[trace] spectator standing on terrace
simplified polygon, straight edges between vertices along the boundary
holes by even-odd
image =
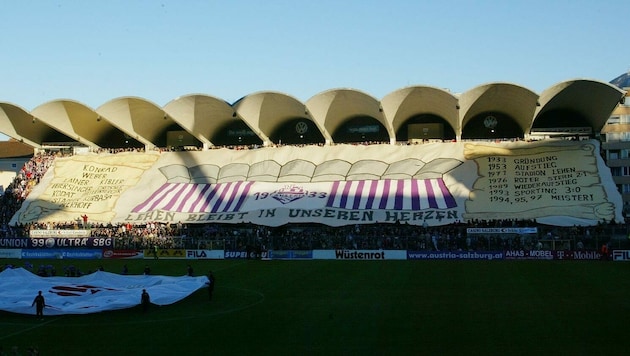
[[[82,226],[84,229],[88,227],[88,216],[85,214],[81,215],[81,216],[83,224]]]
[[[577,243],[576,248],[579,251],[583,251],[584,249],[584,245],[582,241],[580,239]]]
[[[433,246],[435,250],[435,251],[439,251],[438,242],[438,237],[436,233],[433,233],[431,237]]]
[[[600,251],[601,255],[601,259],[605,261],[608,260],[609,256],[609,251],[608,244],[606,243],[604,243],[601,247]]]
[[[42,291],[39,291],[38,294],[33,301],[32,306],[36,306],[36,316],[41,320],[43,320],[43,310],[45,306],[45,299],[43,295],[42,296]]]
[[[147,311],[151,301],[150,300],[150,296],[146,290],[147,289],[143,289],[142,291],[141,298],[141,304],[143,309],[143,313]]]

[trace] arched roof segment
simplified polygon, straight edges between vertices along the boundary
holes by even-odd
[[[314,121],[317,126],[321,128],[312,118],[307,112],[304,103],[293,97],[283,93],[273,92],[261,92],[248,95],[240,99],[233,105],[237,113],[259,136],[263,141],[269,143],[269,138],[278,127],[288,120],[295,118],[305,118],[309,120]]]
[[[15,139],[23,142],[35,147],[41,147],[42,141],[45,136],[45,131],[54,131],[54,129],[42,122],[34,118],[32,114],[20,107],[10,103],[0,102],[0,132],[9,136]]]
[[[174,99],[164,106],[164,111],[178,123],[182,127],[202,142],[212,144],[211,137],[223,126],[231,120],[235,120],[233,107],[224,100],[211,96],[200,94],[191,94]]]
[[[379,121],[386,129],[391,140],[395,140],[395,136],[391,124],[386,120],[381,108],[380,102],[373,97],[360,91],[353,89],[334,89],[319,93],[309,99],[306,103],[306,108],[320,128],[324,127],[324,136],[328,142],[332,141],[331,135],[349,118],[360,116],[369,116]]]
[[[394,132],[397,132],[407,119],[420,114],[432,114],[441,117],[451,125],[455,132],[459,132],[458,98],[451,93],[445,90],[437,88],[425,86],[413,86],[400,89],[392,92],[384,97],[381,101],[382,108],[386,119],[391,125]]]
[[[166,129],[175,123],[173,119],[167,115],[163,109],[155,104],[145,99],[134,97],[121,97],[110,101],[97,108],[96,112],[101,116],[105,117],[117,127],[127,134],[146,145],[151,146],[160,146],[161,137]]]
[[[507,83],[489,83],[471,89],[461,94],[459,100],[460,110],[461,130],[472,119],[481,113],[494,111],[503,113],[514,119],[523,132],[527,133],[531,126],[538,100],[538,94],[524,87],[515,84]]]
[[[544,113],[552,110],[567,109],[574,111],[582,115],[593,126],[593,132],[600,132],[613,111],[624,96],[625,92],[614,85],[601,81],[585,79],[578,79],[561,82],[549,88],[542,93],[539,100],[541,105],[536,113],[536,118],[541,117]]]
[[[88,146],[99,147],[102,145],[102,141],[107,140],[106,134],[112,126],[107,120],[102,120],[96,112],[91,108],[83,104],[76,101],[63,99],[48,102],[37,107],[32,112],[33,115],[57,129],[69,137],[74,138],[79,142]]]

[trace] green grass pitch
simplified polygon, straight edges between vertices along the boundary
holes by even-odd
[[[418,355],[619,355],[627,353],[626,327],[630,316],[630,264],[621,262],[549,261],[338,261],[154,260],[45,261],[33,260],[34,264],[53,264],[59,272],[64,264],[73,264],[85,270],[94,270],[102,263],[106,271],[120,272],[126,262],[131,274],[140,274],[145,264],[149,264],[153,274],[184,275],[189,262],[197,275],[213,270],[217,280],[213,300],[209,303],[206,289],[200,290],[182,301],[170,306],[154,307],[145,314],[138,308],[87,315],[50,316],[39,322],[34,316],[0,312],[0,344],[6,353],[16,345],[24,355],[28,347],[36,346],[42,355]],[[0,260],[22,266],[23,261]]]

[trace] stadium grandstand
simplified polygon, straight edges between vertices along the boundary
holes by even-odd
[[[79,147],[94,151],[101,149],[209,148],[214,147],[255,147],[259,146],[356,143],[375,142],[395,144],[432,140],[493,139],[525,139],[553,136],[597,135],[625,93],[615,85],[594,80],[573,80],[556,84],[539,95],[521,86],[507,83],[494,83],[482,85],[461,94],[454,94],[442,89],[424,86],[413,86],[396,90],[379,100],[358,90],[348,89],[334,89],[317,94],[304,103],[287,94],[272,92],[252,93],[230,104],[218,98],[206,95],[190,95],[179,97],[161,107],[144,98],[126,97],[114,99],[94,109],[72,100],[57,100],[42,104],[30,112],[14,104],[0,102],[0,123],[4,134],[35,147]]]
[[[210,95],[185,95],[161,106],[139,97],[116,98],[94,109],[73,100],[54,100],[28,111],[12,103],[0,102],[0,130],[12,139],[2,147],[3,173],[19,165],[10,179],[4,180],[1,213],[3,247],[46,247],[48,234],[35,231],[89,231],[90,238],[110,238],[116,249],[199,249],[241,251],[341,249],[366,250],[498,251],[513,250],[598,250],[602,242],[626,246],[628,232],[624,217],[622,198],[601,153],[600,132],[627,93],[615,85],[597,80],[579,79],[558,83],[539,94],[513,83],[487,83],[460,94],[429,86],[412,86],[393,91],[379,100],[356,89],[333,89],[317,94],[304,102],[284,93],[260,92],[247,95],[232,104]],[[11,154],[3,147],[19,147],[20,153]]]

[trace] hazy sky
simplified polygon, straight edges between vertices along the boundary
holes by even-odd
[[[199,93],[215,96],[231,103],[246,95],[260,91],[279,91],[305,101],[319,92],[340,87],[358,89],[379,99],[394,90],[411,85],[430,85],[459,93],[489,82],[509,82],[519,84],[539,93],[554,84],[568,79],[585,78],[609,81],[630,69],[630,37],[627,31],[629,6],[621,1],[599,0],[511,0],[507,1],[401,0],[233,1],[132,1],[58,1],[0,0],[0,102],[10,102],[28,110],[54,99],[74,99],[95,109],[109,100],[124,96],[140,96],[162,106],[181,95]]]

